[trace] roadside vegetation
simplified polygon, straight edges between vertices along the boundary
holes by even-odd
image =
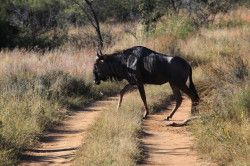
[[[180,47],[187,59],[190,59],[196,67],[194,76],[197,84],[202,101],[198,108],[201,119],[193,123],[190,128],[196,139],[197,150],[205,157],[221,165],[249,165],[250,140],[249,129],[250,98],[249,95],[250,70],[249,57],[250,31],[249,8],[240,8],[230,12],[229,15],[218,17],[214,24],[209,25],[207,28],[202,28],[198,34],[194,35],[186,41],[180,42]]]
[[[199,15],[191,17],[174,6],[167,8],[169,2],[158,0],[155,6],[147,7],[149,1],[143,1],[143,5],[133,0],[133,4],[116,1],[105,8],[100,8],[101,29],[104,37],[104,53],[109,53],[137,45],[142,45],[159,52],[182,56],[190,62],[194,69],[194,81],[202,100],[198,108],[198,114],[202,118],[193,122],[189,129],[196,139],[196,148],[202,156],[221,165],[248,165],[250,150],[249,120],[250,100],[249,74],[250,70],[249,58],[250,48],[250,20],[249,3],[242,1],[240,6],[230,9],[226,14],[222,11],[217,13],[212,21],[200,22]],[[92,69],[96,52],[96,33],[89,24],[84,21],[86,17],[76,4],[70,5],[63,2],[59,4],[45,1],[45,6],[42,0],[40,5],[15,3],[11,4],[6,0],[0,5],[1,9],[7,9],[8,4],[20,12],[31,11],[29,17],[34,19],[16,18],[16,12],[12,12],[12,17],[8,19],[10,10],[1,10],[0,23],[0,35],[5,37],[0,43],[0,48],[5,48],[0,51],[0,165],[13,165],[17,163],[20,155],[23,151],[36,146],[43,131],[55,125],[77,107],[85,106],[89,103],[107,96],[114,95],[120,90],[124,83],[103,83],[98,86],[92,84]],[[132,92],[124,97],[124,101],[120,111],[116,111],[115,106],[108,107],[97,120],[90,130],[85,143],[79,151],[74,165],[134,165],[144,158],[140,143],[142,120],[142,103],[137,92]],[[151,112],[159,110],[169,99],[171,92],[167,85],[161,86],[146,86],[146,92]],[[45,24],[38,29],[34,29],[37,16],[48,9],[54,11],[58,5],[64,11],[51,13],[51,19]],[[109,11],[116,13],[116,17],[109,16]],[[66,13],[70,13],[66,20],[62,19]],[[124,14],[118,11],[122,7]],[[96,0],[96,5],[103,2]],[[73,7],[68,10],[67,5]],[[59,27],[64,24],[69,26]],[[147,15],[150,11],[153,15]],[[137,19],[141,16],[141,20]]]
[[[40,55],[34,52],[29,52],[17,49],[13,51],[2,51],[0,54],[1,58],[0,65],[0,139],[0,160],[3,165],[11,165],[17,161],[17,157],[23,150],[28,149],[36,145],[40,135],[45,130],[56,124],[61,120],[71,111],[76,107],[80,107],[105,96],[114,94],[119,89],[119,85],[114,84],[104,85],[100,87],[93,87],[90,69],[94,58],[84,56],[78,55],[68,52],[57,51],[45,53],[44,55]],[[85,70],[84,66],[90,70]],[[101,88],[106,90],[101,92]]]

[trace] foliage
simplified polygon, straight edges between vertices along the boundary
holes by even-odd
[[[0,48],[5,47],[11,48],[16,46],[21,47],[31,48],[36,46],[42,48],[48,47],[52,48],[60,44],[64,36],[64,32],[63,28],[64,22],[63,13],[62,13],[65,7],[63,3],[60,1],[55,0],[51,1],[44,0],[42,1],[26,1],[10,0],[6,0],[0,7],[3,14],[0,19],[0,30],[1,28],[0,36],[3,36],[2,40],[0,44]]]
[[[52,49],[61,45],[67,40],[67,28],[70,26],[80,26],[89,24],[87,15],[77,4],[72,1],[64,0],[39,0],[2,0],[0,7],[0,38],[1,36],[0,48],[10,48],[19,47],[32,48],[36,47],[45,49],[48,48]],[[220,12],[226,12],[237,4],[248,5],[242,0],[207,0],[209,1],[201,0],[188,1],[176,0],[144,0],[146,1],[134,0],[123,1],[115,0],[96,0],[92,2],[94,8],[97,13],[98,17],[101,22],[117,22],[140,21],[143,23],[146,32],[150,32],[155,30],[157,21],[165,14],[181,15],[185,11],[194,26],[199,27],[213,20],[215,15]],[[75,0],[78,2],[85,7],[84,1],[80,0]]]
[[[171,8],[171,0],[164,1],[160,0],[144,0],[146,1],[141,1],[140,6],[139,6],[142,23],[144,24],[145,31],[148,32],[152,31],[154,30],[156,26],[156,22],[164,15],[169,8]]]
[[[114,20],[119,22],[122,21],[135,20],[138,16],[138,0],[129,0],[125,1],[115,0],[104,0],[106,1],[101,0],[97,0],[95,1],[94,2],[95,8],[96,8],[101,21],[109,20],[114,19]]]

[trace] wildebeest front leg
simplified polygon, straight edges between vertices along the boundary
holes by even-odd
[[[180,88],[178,88],[175,86],[171,84],[170,85],[171,87],[176,100],[176,104],[175,107],[166,119],[167,121],[171,119],[177,110],[180,106],[182,102],[182,98],[181,93],[179,89]]]
[[[136,88],[134,85],[128,84],[120,91],[119,101],[117,107],[117,109],[118,111],[121,105],[124,94],[130,90],[132,90]]]
[[[138,85],[139,92],[144,105],[145,110],[144,113],[143,118],[145,119],[147,116],[149,112],[147,104],[145,92],[143,84],[138,84],[137,87]]]

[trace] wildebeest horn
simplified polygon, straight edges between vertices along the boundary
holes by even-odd
[[[97,55],[99,58],[103,56],[103,54],[101,50],[98,50],[97,53]]]

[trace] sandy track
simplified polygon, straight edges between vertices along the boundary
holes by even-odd
[[[163,112],[151,115],[149,115],[149,118],[143,122],[143,127],[145,135],[142,141],[145,151],[146,158],[141,165],[154,165],[154,166],[158,165],[181,166],[198,166],[211,165],[211,164],[203,162],[198,158],[196,152],[192,148],[193,144],[191,135],[186,129],[186,127],[174,127],[166,126],[166,121],[163,121],[174,106],[175,103],[172,103],[170,107]],[[190,116],[191,105],[191,101],[185,97],[184,98],[183,103],[174,116],[172,121],[177,122],[184,120]]]
[[[68,117],[59,125],[44,135],[41,143],[39,147],[33,149],[28,151],[23,155],[23,159],[19,165],[24,166],[53,165],[70,165],[75,156],[76,151],[81,145],[84,141],[84,137],[86,136],[86,132],[89,128],[95,121],[95,120],[100,114],[104,107],[111,103],[115,98],[108,98],[107,100],[101,101],[96,102],[90,106],[82,110],[76,111],[74,112]]]
[[[58,165],[71,165],[78,149],[82,144],[86,135],[86,132],[107,105],[114,104],[114,100],[118,98],[109,98],[106,100],[96,102],[90,106],[82,110],[76,111],[70,116],[62,122],[63,123],[45,134],[39,147],[33,149],[28,151],[23,155],[23,159],[20,165],[23,166]],[[146,158],[141,165],[152,165],[156,166],[160,165],[181,166],[201,166],[212,165],[199,160],[196,153],[192,148],[193,143],[191,135],[186,129],[186,127],[174,127],[166,126],[166,121],[163,121],[175,104],[173,103],[163,112],[147,116],[149,118],[143,122],[143,126],[145,135],[142,140],[145,151]],[[174,116],[173,121],[178,122],[190,117],[191,101],[185,97],[181,106]]]

